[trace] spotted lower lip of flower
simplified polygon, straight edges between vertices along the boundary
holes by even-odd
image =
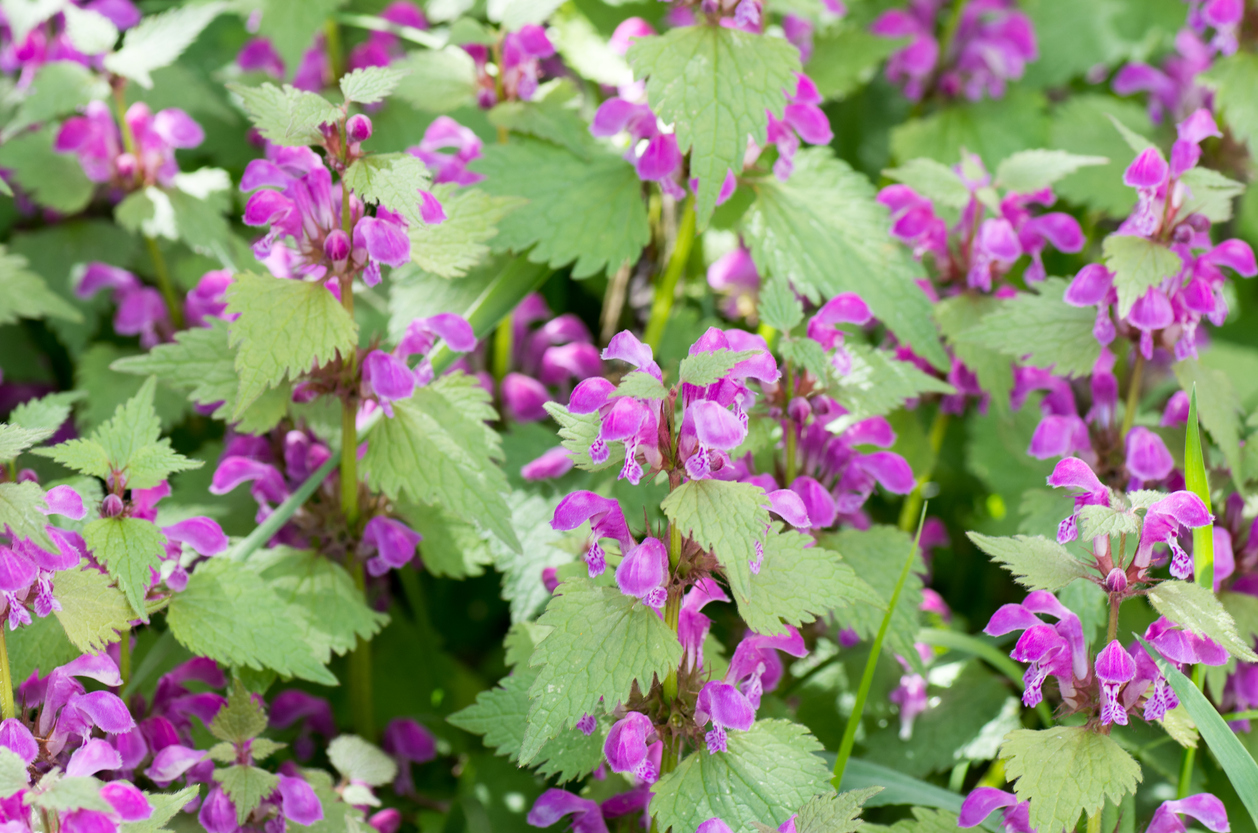
[[[728,735],[726,730],[748,731],[755,722],[755,710],[745,696],[734,686],[718,680],[714,680],[707,683],[701,690],[695,705],[695,724],[702,727],[711,722],[713,727],[705,736],[709,754],[727,751]]]
[[[1118,700],[1119,691],[1123,685],[1134,679],[1136,672],[1135,662],[1130,655],[1117,640],[1113,640],[1098,654],[1094,667],[1096,676],[1101,682],[1101,708],[1100,717],[1102,724],[1115,723],[1119,725],[1126,725],[1128,721],[1127,713]]]
[[[578,491],[570,494],[557,505],[551,524],[552,528],[558,531],[567,531],[575,529],[588,521],[591,525],[591,541],[585,557],[590,577],[596,577],[606,570],[605,554],[598,542],[600,538],[606,537],[617,540],[623,554],[628,552],[636,545],[629,532],[625,518],[618,502],[598,495],[589,491]]]
[[[658,538],[647,537],[636,547],[626,552],[615,573],[617,585],[623,594],[640,600],[649,607],[659,610],[663,609],[668,595],[665,585],[669,577],[669,561],[668,550]]]
[[[1193,572],[1193,560],[1178,543],[1178,534],[1181,526],[1193,529],[1209,525],[1214,519],[1199,496],[1187,491],[1175,492],[1151,505],[1147,511],[1142,528],[1140,542],[1132,564],[1139,568],[1147,568],[1151,561],[1153,546],[1157,543],[1166,543],[1172,551],[1171,572],[1172,576],[1183,579],[1191,577]]]

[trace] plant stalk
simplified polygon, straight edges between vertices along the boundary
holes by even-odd
[[[1144,356],[1137,351],[1135,362],[1130,376],[1123,420],[1120,431],[1120,441],[1124,440],[1133,425],[1140,398],[1140,388],[1144,364]]]
[[[898,523],[900,529],[907,532],[913,529],[912,524],[920,512],[924,500],[922,490],[932,477],[937,463],[937,459],[946,435],[948,419],[948,414],[941,409],[936,412],[930,429],[929,440],[933,455],[930,466],[919,475],[913,490],[904,500]]]
[[[927,505],[923,503],[920,512],[916,538],[906,558],[871,648],[860,683],[852,713],[848,719],[837,755],[831,782],[836,790],[841,789],[842,778],[853,748],[856,734],[873,681],[879,657],[894,612],[918,551]]]
[[[643,340],[654,350],[658,350],[660,342],[674,303],[678,284],[689,258],[695,235],[696,221],[693,195],[687,197],[671,255],[665,271],[657,286]]]
[[[143,235],[154,269],[154,274],[160,291],[166,304],[168,313],[172,324],[177,331],[184,328],[183,310],[169,274],[166,263],[157,240],[148,235]]]
[[[5,635],[2,628],[0,628],[0,716],[7,720],[16,717],[16,710],[13,685]]]
[[[131,633],[128,631],[123,634],[119,644],[119,661],[118,665],[123,688],[127,685],[131,676],[132,655],[131,650]]]

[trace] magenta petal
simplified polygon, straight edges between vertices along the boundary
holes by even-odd
[[[546,419],[548,415],[544,405],[551,400],[550,394],[542,383],[535,379],[520,373],[512,372],[503,378],[500,389],[503,406],[510,418],[518,422],[532,422]]]
[[[769,492],[767,496],[770,502],[771,511],[783,518],[793,527],[806,529],[812,526],[803,501],[800,496],[791,490],[782,489]]]
[[[72,487],[65,485],[50,488],[45,494],[45,499],[48,509],[47,514],[57,514],[76,520],[80,520],[85,516],[86,512],[81,496]]]
[[[732,829],[723,820],[718,817],[714,817],[703,822],[696,828],[695,833],[733,833]]]
[[[433,735],[425,726],[410,718],[392,720],[386,728],[383,741],[385,750],[396,757],[415,763],[423,763],[434,759],[437,753],[436,740]]]
[[[1213,521],[1213,516],[1208,512],[1201,498],[1189,491],[1178,491],[1154,503],[1149,507],[1147,515],[1161,514],[1170,516],[1180,523],[1190,528],[1197,528],[1205,526]]]
[[[916,482],[910,467],[903,457],[893,452],[880,451],[857,457],[854,464],[874,477],[886,490],[895,494],[907,494],[913,491]]]
[[[1170,474],[1174,467],[1174,462],[1161,437],[1144,427],[1138,426],[1131,429],[1126,440],[1126,460],[1128,470],[1133,476],[1146,481],[1162,480]]]
[[[32,733],[27,726],[15,718],[9,718],[0,723],[0,746],[8,749],[13,752],[27,764],[31,763],[39,754],[39,746]]]
[[[395,267],[403,265],[410,260],[410,241],[404,228],[396,223],[372,217],[365,217],[359,221],[354,230],[356,240],[360,235],[370,257],[378,262]]]
[[[1094,665],[1096,676],[1103,681],[1123,683],[1134,679],[1136,671],[1135,661],[1117,640],[1113,640],[1097,655]]]
[[[695,431],[700,443],[706,446],[728,451],[737,448],[747,436],[747,428],[733,412],[717,403],[709,400],[699,400],[692,403],[688,409],[693,413]]]
[[[535,802],[527,816],[528,824],[535,827],[550,827],[567,815],[574,814],[573,828],[574,833],[606,833],[607,829],[598,803],[589,799],[585,799],[564,790],[552,788],[544,792]]]
[[[1057,250],[1068,253],[1074,253],[1081,250],[1085,242],[1085,238],[1077,220],[1069,214],[1054,212],[1032,218],[1022,227],[1046,238]]]
[[[163,748],[156,753],[152,762],[145,773],[149,778],[157,782],[168,783],[181,776],[196,764],[205,759],[208,753],[204,751],[193,749],[177,744],[173,744]]]
[[[818,310],[813,319],[829,327],[839,323],[851,323],[861,325],[868,323],[872,318],[872,313],[866,303],[855,293],[840,293],[832,298]]]
[[[394,568],[400,568],[411,560],[422,536],[402,522],[383,516],[376,516],[366,523],[363,534],[363,545],[376,548],[380,557],[385,563]]]
[[[235,806],[229,797],[220,788],[214,786],[202,804],[198,813],[198,820],[208,833],[237,833],[240,829],[236,822],[237,816]]]
[[[134,290],[140,287],[139,281],[131,272],[100,262],[91,262],[87,266],[75,289],[76,296],[82,298],[90,297],[102,289],[123,290]]]
[[[280,775],[278,788],[281,795],[283,815],[289,820],[300,825],[308,826],[324,818],[323,808],[319,799],[310,785],[301,778]]]
[[[214,473],[209,490],[211,494],[220,495],[228,493],[243,483],[256,481],[258,491],[268,500],[275,503],[280,503],[288,496],[287,487],[280,472],[273,466],[241,456],[228,456],[221,461]]]
[[[619,589],[626,595],[641,599],[653,590],[663,585],[668,576],[668,550],[660,540],[648,536],[639,545],[628,552],[616,570],[615,577]]]
[[[1000,636],[1016,630],[1024,630],[1042,624],[1041,620],[1030,611],[1020,604],[1006,604],[997,610],[992,616],[984,630],[988,636]]]
[[[1079,271],[1065,292],[1064,299],[1067,303],[1077,307],[1094,306],[1104,302],[1112,286],[1113,274],[1101,264],[1089,264]]]
[[[117,833],[119,827],[107,813],[93,810],[77,809],[60,816],[60,830],[64,833]]]
[[[113,808],[124,822],[135,822],[147,819],[152,815],[152,808],[146,796],[136,786],[124,781],[113,781],[103,785],[100,789],[100,794]]]
[[[414,393],[416,380],[414,374],[404,362],[392,354],[379,350],[373,350],[363,359],[363,378],[368,387],[383,403],[409,399]]]
[[[1123,183],[1131,187],[1149,189],[1157,187],[1165,181],[1169,172],[1169,166],[1157,148],[1148,148],[1139,154],[1126,170],[1123,177]]]
[[[640,178],[647,181],[658,181],[673,176],[681,166],[682,156],[678,148],[676,137],[672,134],[663,134],[650,139],[645,150],[635,163],[636,170]]]
[[[1052,473],[1047,479],[1047,485],[1057,488],[1065,487],[1082,489],[1089,494],[1107,495],[1109,490],[1101,483],[1089,465],[1081,459],[1073,457],[1068,457],[1058,462]]]
[[[962,805],[958,818],[958,826],[967,828],[974,827],[981,823],[993,812],[998,809],[1015,805],[1018,798],[1013,794],[991,787],[978,787],[968,795]]]
[[[612,337],[602,354],[603,360],[618,360],[623,361],[660,379],[662,374],[658,366],[654,361],[651,347],[643,343],[630,331],[624,330]]]
[[[1249,244],[1239,239],[1230,239],[1222,242],[1203,255],[1207,261],[1216,265],[1229,267],[1244,277],[1252,277],[1258,274],[1258,264],[1255,260],[1255,255]]]
[[[177,108],[169,108],[160,111],[154,116],[152,124],[153,130],[172,147],[185,149],[198,147],[206,137],[202,127],[184,111]]]
[[[187,544],[200,555],[209,556],[218,555],[227,549],[229,541],[217,522],[207,517],[198,516],[162,528],[163,532],[169,540]]]
[[[608,380],[600,377],[591,377],[580,382],[573,390],[568,403],[568,410],[575,414],[586,414],[595,412],[605,404],[616,386]]]
[[[1007,262],[1015,260],[1021,255],[1022,249],[1012,225],[1006,219],[986,219],[980,227],[977,244],[980,249],[996,259]]]
[[[450,349],[456,352],[468,352],[476,347],[476,337],[472,326],[461,316],[455,313],[441,313],[424,319],[427,326],[445,340]]]
[[[86,776],[91,776],[103,770],[114,770],[120,768],[122,764],[121,756],[115,748],[107,741],[100,739],[90,739],[82,746],[75,750],[66,766],[66,775],[73,777]]]
[[[23,553],[8,547],[0,546],[0,591],[12,593],[26,589],[37,577],[38,569],[32,560]]]
[[[703,714],[717,726],[744,731],[749,730],[755,721],[755,711],[747,699],[735,686],[715,680],[706,684],[700,693],[696,707],[696,722]]]
[[[437,225],[443,223],[446,219],[445,210],[433,193],[426,191],[419,191],[420,197],[419,207],[421,219],[428,225]]]
[[[599,137],[613,136],[625,129],[635,118],[639,116],[644,105],[635,104],[618,97],[612,97],[600,105],[596,112],[590,128],[592,135]]]
[[[121,676],[117,666],[111,658],[103,654],[85,654],[62,666],[58,669],[64,676],[86,677],[97,681],[109,686],[116,687],[122,685]]]
[[[1132,63],[1123,67],[1116,75],[1112,84],[1114,91],[1120,95],[1129,95],[1134,92],[1151,91],[1173,91],[1175,85],[1166,74],[1157,69],[1142,63]]]
[[[824,529],[833,525],[837,517],[837,508],[833,495],[819,482],[812,477],[804,476],[799,476],[790,484],[790,489],[800,496],[813,527],[819,529]]]
[[[612,726],[604,743],[604,754],[611,769],[615,772],[633,772],[647,757],[647,737],[655,732],[655,727],[646,715],[635,711],[630,711]]]
[[[267,190],[262,190],[252,195],[247,202],[244,217],[245,224],[252,226],[263,226],[273,224],[287,217],[297,210],[293,202],[278,192]]]
[[[1198,144],[1208,137],[1218,137],[1222,135],[1209,109],[1203,107],[1196,110],[1186,119],[1177,125],[1177,136],[1178,140],[1194,144]]]
[[[534,482],[562,477],[574,468],[574,462],[569,452],[560,445],[547,451],[537,458],[521,467],[520,475],[525,481]]]
[[[106,691],[97,691],[75,697],[70,700],[70,704],[78,711],[88,717],[93,724],[108,734],[115,734],[131,730],[135,727],[135,723],[126,705],[118,696]]]

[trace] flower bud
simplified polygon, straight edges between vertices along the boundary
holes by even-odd
[[[1125,593],[1128,583],[1125,571],[1115,566],[1107,575],[1105,581],[1105,588],[1108,592],[1115,593]]]
[[[359,114],[351,117],[346,123],[346,130],[349,140],[355,142],[361,142],[367,140],[372,135],[373,129],[371,120],[365,115]]]
[[[121,498],[114,494],[109,494],[103,500],[101,506],[101,516],[105,518],[111,518],[119,516],[124,511],[124,504]]]
[[[345,261],[349,256],[351,248],[349,236],[342,229],[335,229],[325,239],[324,248],[325,256],[334,261]]]

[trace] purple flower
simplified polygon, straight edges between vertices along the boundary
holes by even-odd
[[[398,762],[398,772],[394,784],[395,792],[403,795],[410,794],[414,789],[411,773],[411,765],[425,763],[433,760],[437,757],[436,739],[426,727],[411,718],[393,719],[385,729],[382,740],[382,748]]]
[[[701,727],[711,723],[713,727],[704,737],[710,754],[727,751],[727,730],[732,729],[742,731],[748,731],[755,722],[755,709],[744,695],[734,686],[722,681],[713,680],[707,683],[701,690],[695,705],[695,723]]]
[[[1161,437],[1144,427],[1136,426],[1131,429],[1126,438],[1126,465],[1134,480],[1129,486],[1129,490],[1142,489],[1145,481],[1159,481],[1165,479],[1174,468],[1174,462]]]
[[[604,102],[596,112],[590,130],[594,136],[609,137],[624,132],[629,135],[629,147],[625,154],[626,160],[633,164],[640,180],[658,183],[663,191],[676,199],[685,198],[685,191],[679,182],[683,159],[675,134],[660,131],[656,116],[648,105],[616,96]]]
[[[729,452],[741,445],[747,434],[747,425],[733,412],[712,400],[697,400],[687,408],[686,418],[693,421],[693,430],[698,443],[696,450],[685,462],[686,470],[691,479],[703,479],[710,476],[713,462],[719,457],[715,452]],[[726,454],[719,456],[723,461],[729,459]]]
[[[219,318],[226,320],[235,320],[239,314],[226,315],[226,291],[234,278],[230,269],[207,271],[185,298],[184,314],[189,326],[206,327],[210,326],[210,319]]]
[[[786,624],[786,633],[770,636],[749,632],[740,642],[731,661],[724,680],[734,685],[746,698],[753,710],[759,708],[762,692],[775,690],[784,672],[783,664],[777,654],[778,649],[796,657],[804,657],[808,652],[798,629]]]
[[[525,481],[532,482],[559,478],[571,471],[574,465],[571,455],[564,447],[558,446],[547,451],[534,460],[526,464],[521,468],[520,475]]]
[[[581,798],[568,791],[552,788],[542,794],[535,802],[527,816],[527,822],[533,827],[550,827],[565,816],[572,815],[571,828],[575,833],[607,833],[607,827],[598,802]]]
[[[347,71],[365,67],[388,67],[394,60],[405,56],[405,51],[399,37],[391,32],[379,31],[370,31],[365,41],[351,50],[346,62]],[[428,21],[419,7],[405,0],[396,0],[382,10],[378,16],[394,24],[422,30],[428,29]]]
[[[1139,544],[1132,563],[1143,570],[1148,567],[1151,561],[1153,546],[1158,543],[1166,543],[1172,551],[1171,573],[1175,578],[1186,579],[1193,575],[1193,560],[1180,546],[1177,539],[1180,527],[1197,528],[1209,525],[1214,519],[1199,496],[1187,491],[1178,491],[1152,504],[1145,515]]]
[[[899,684],[888,696],[889,700],[899,706],[900,728],[899,735],[901,739],[906,741],[912,738],[912,726],[917,716],[929,708],[929,700],[927,693],[927,680],[920,674],[915,673],[902,657],[897,657],[907,672],[900,677]]]
[[[740,244],[739,246],[714,261],[708,269],[706,275],[709,286],[724,297],[721,308],[723,313],[731,318],[746,318],[755,312],[757,295],[760,285],[760,277],[749,251]]]
[[[549,392],[541,382],[522,373],[512,372],[504,377],[501,384],[503,407],[512,420],[519,422],[533,422],[547,419],[549,415],[544,406],[551,398]]]
[[[365,392],[376,400],[389,418],[394,416],[392,401],[409,399],[414,393],[416,382],[415,374],[403,360],[390,353],[379,350],[373,350],[364,357],[362,367],[362,379]]]
[[[627,553],[636,546],[629,532],[625,518],[618,502],[598,495],[589,491],[578,491],[567,495],[557,506],[550,526],[557,531],[566,531],[575,529],[588,521],[591,526],[591,542],[585,555],[590,577],[601,575],[606,568],[605,554],[598,542],[601,538],[612,538],[618,542],[622,553]]]
[[[448,116],[442,115],[433,121],[427,128],[419,145],[410,148],[406,151],[423,161],[433,173],[435,184],[451,182],[463,186],[474,184],[482,180],[483,175],[468,171],[467,164],[481,156],[482,143],[475,133]]]
[[[958,827],[971,828],[983,823],[992,812],[1003,809],[1002,820],[1005,833],[1035,833],[1029,822],[1029,803],[1019,801],[1013,793],[990,787],[977,787],[967,796],[962,805],[958,819]]]
[[[1169,800],[1162,803],[1155,812],[1145,833],[1185,833],[1186,828],[1179,815],[1187,815],[1196,820],[1213,833],[1228,833],[1230,826],[1224,805],[1217,797],[1208,793],[1200,793],[1177,800]]]
[[[826,115],[820,108],[822,98],[813,82],[804,73],[796,73],[796,90],[788,95],[782,119],[778,119],[772,113],[768,113],[767,140],[776,146],[779,155],[773,166],[775,176],[782,181],[786,181],[793,171],[793,159],[802,141],[815,145],[827,145],[833,140],[833,134]]]
[[[150,348],[162,341],[171,331],[166,305],[159,291],[143,285],[136,276],[125,270],[99,262],[92,262],[87,265],[74,291],[79,298],[90,298],[103,289],[112,290],[115,304],[114,329],[119,335],[140,336],[141,347]]]
[[[615,573],[617,585],[623,594],[641,600],[646,606],[662,611],[668,596],[666,585],[669,579],[669,558],[667,548],[658,538],[647,537],[637,546],[625,553],[623,558]]]
[[[423,536],[399,521],[379,515],[370,519],[364,528],[360,551],[364,555],[373,552],[378,553],[366,562],[367,571],[374,576],[385,575],[389,570],[403,567],[413,558],[417,545]]]
[[[1077,518],[1082,507],[1089,505],[1110,506],[1110,492],[1099,480],[1088,464],[1082,460],[1074,457],[1068,457],[1057,463],[1052,474],[1048,477],[1047,484],[1055,488],[1070,488],[1082,490],[1075,495],[1073,513],[1059,524],[1057,535],[1057,542],[1063,545],[1077,538]]]
[[[273,77],[282,79],[286,73],[284,62],[272,44],[269,38],[263,37],[258,37],[248,40],[236,55],[236,63],[243,72],[262,72]]]
[[[204,131],[184,110],[172,108],[153,114],[146,104],[138,102],[130,106],[124,116],[136,143],[136,155],[124,151],[120,133],[109,108],[103,101],[88,103],[83,116],[70,117],[62,124],[54,143],[56,152],[76,154],[87,178],[96,183],[109,183],[128,192],[147,185],[170,186],[179,170],[174,150],[198,147],[204,139]]]
[[[1042,699],[1042,684],[1049,675],[1056,677],[1064,698],[1074,692],[1074,679],[1086,680],[1090,671],[1082,626],[1078,616],[1063,606],[1052,594],[1045,591],[1032,591],[1021,604],[1005,604],[993,615],[983,632],[991,636],[999,636],[1018,630],[1025,631],[1010,655],[1015,661],[1030,663],[1024,677],[1023,704],[1035,707]],[[1052,616],[1058,620],[1054,626],[1047,626],[1038,616],[1042,614]]]
[[[703,667],[703,657],[702,648],[711,627],[711,620],[701,612],[704,606],[713,601],[729,602],[729,598],[718,584],[710,576],[699,579],[687,592],[681,607],[677,632],[684,651],[682,667],[692,671]]]
[[[1102,725],[1113,723],[1124,725],[1128,723],[1127,713],[1118,700],[1119,692],[1123,685],[1134,679],[1136,675],[1136,662],[1117,640],[1113,640],[1096,656],[1095,673],[1101,684],[1100,717]]]
[[[845,335],[843,331],[835,329],[835,325],[847,323],[865,326],[872,318],[872,314],[865,302],[855,293],[839,293],[826,302],[809,321],[807,327],[807,335],[828,351],[835,351],[831,357],[831,362],[840,373],[847,374],[851,369],[851,358],[842,347]]]
[[[322,804],[311,786],[303,779],[280,774],[278,788],[281,798],[281,812],[285,818],[299,825],[308,826],[324,818]]]
[[[610,729],[604,745],[604,752],[608,765],[614,772],[629,773],[644,784],[654,784],[658,779],[663,746],[650,719],[642,713],[630,711]]]
[[[509,99],[531,100],[536,93],[541,73],[540,61],[556,53],[542,26],[527,24],[515,32],[510,32],[503,38],[500,69],[503,89]]]

